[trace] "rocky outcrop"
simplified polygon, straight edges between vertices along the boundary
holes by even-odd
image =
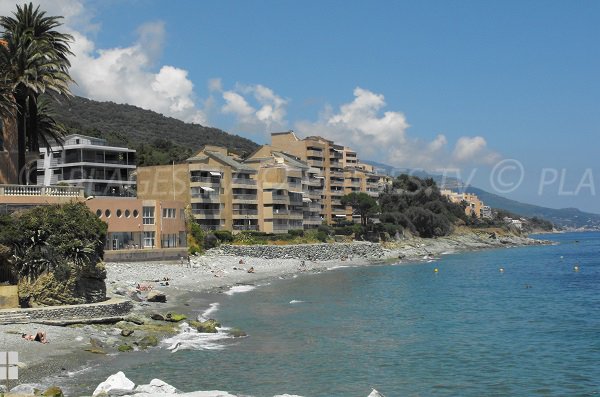
[[[105,283],[106,273],[104,263],[99,263],[82,266],[71,263],[67,265],[59,271],[45,273],[32,281],[23,277],[19,282],[19,297],[22,306],[30,307],[43,306],[69,305],[101,302],[106,300],[106,287]]]
[[[360,242],[355,242],[353,243],[346,243],[286,245],[222,245],[207,251],[207,256],[216,255],[223,255],[239,257],[252,257],[266,259],[294,259],[314,261],[338,260],[353,257],[367,259],[380,259],[384,257],[384,251],[379,243]]]
[[[122,371],[110,376],[107,380],[99,384],[92,394],[94,396],[100,396],[121,395],[129,393],[133,391],[135,386],[134,382],[133,382],[126,377]]]

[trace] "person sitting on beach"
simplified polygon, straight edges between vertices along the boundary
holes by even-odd
[[[239,261],[239,264],[245,264],[245,262],[242,257]]]
[[[250,267],[247,271],[247,273],[254,273],[254,267]]]
[[[29,341],[36,341],[42,343],[48,343],[48,340],[46,336],[46,333],[42,331],[38,331],[34,337],[34,335],[26,334],[22,334],[22,338]]]

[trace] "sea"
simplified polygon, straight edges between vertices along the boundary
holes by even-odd
[[[120,369],[137,384],[149,383],[152,378],[159,378],[183,391],[220,390],[243,396],[265,397],[286,394],[308,397],[366,397],[374,387],[384,396],[600,396],[600,233],[565,233],[539,236],[557,243],[553,245],[495,249],[447,255],[414,263],[391,263],[362,267],[340,267],[318,274],[303,274],[291,279],[273,280],[262,285],[237,287],[226,294],[191,295],[188,302],[191,316],[216,318],[225,328],[238,328],[247,333],[247,337],[233,338],[223,331],[214,335],[201,335],[183,326],[179,335],[163,342],[160,349],[108,357],[88,369],[60,380],[69,395],[91,395],[96,385]]]

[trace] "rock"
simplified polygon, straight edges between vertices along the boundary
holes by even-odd
[[[217,321],[213,319],[210,319],[203,322],[201,322],[197,328],[198,332],[203,333],[216,333],[218,332],[217,327],[221,327],[221,324]]]
[[[0,385],[0,393],[7,393],[8,391],[8,389],[6,385]]]
[[[93,347],[91,348],[83,349],[86,351],[96,354],[107,354],[104,350],[100,348]]]
[[[181,392],[174,387],[159,379],[153,379],[150,384],[144,385],[139,385],[133,390],[137,393],[162,394],[177,394]]]
[[[244,331],[243,331],[237,328],[234,328],[230,330],[229,329],[228,333],[235,338],[248,336],[247,335]]]
[[[162,292],[157,290],[152,290],[148,292],[147,297],[147,301],[150,302],[157,302],[164,303],[168,300],[167,299],[166,295]]]
[[[119,345],[117,349],[120,352],[126,352],[135,350],[133,348],[133,347],[127,344],[121,344],[123,345]]]
[[[135,332],[132,330],[127,330],[123,329],[121,332],[121,334],[122,336],[127,337],[133,334]]]
[[[49,397],[64,397],[64,395],[61,389],[57,386],[52,386],[45,390],[42,394],[42,396]]]
[[[143,325],[145,322],[142,318],[134,316],[128,316],[124,318],[124,322],[125,321],[136,324],[137,325]]]
[[[375,389],[371,390],[373,391],[366,397],[383,397],[383,395],[382,395]]]
[[[156,336],[152,335],[147,335],[142,338],[138,343],[140,347],[144,349],[148,347],[153,347],[158,345],[158,339]]]
[[[168,312],[165,317],[165,321],[175,322],[179,322],[184,320],[188,318],[186,316],[182,314],[174,313]]]
[[[106,381],[100,383],[94,391],[92,395],[95,396],[103,394],[112,395],[121,395],[128,394],[134,389],[135,385],[132,381],[127,378],[124,373],[121,371],[108,377]]]
[[[159,321],[165,321],[165,320],[164,316],[158,313],[155,313],[151,315],[151,319]]]
[[[40,393],[43,388],[44,387],[39,384],[22,384],[15,387],[10,390],[10,393],[14,394],[29,395],[36,395]]]
[[[90,344],[91,344],[93,348],[100,348],[104,347],[104,342],[103,342],[97,337],[90,337]]]

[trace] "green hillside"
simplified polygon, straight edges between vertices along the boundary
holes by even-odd
[[[138,155],[138,165],[146,165],[167,164],[173,161],[181,161],[189,157],[203,145],[210,144],[225,146],[231,151],[243,156],[247,155],[259,147],[251,140],[235,135],[229,134],[219,129],[181,121],[155,112],[124,104],[118,104],[111,102],[100,102],[80,97],[75,97],[69,100],[63,100],[55,105],[53,109],[57,120],[65,125],[69,133],[78,133],[107,139],[110,144],[126,146],[136,150]]]

